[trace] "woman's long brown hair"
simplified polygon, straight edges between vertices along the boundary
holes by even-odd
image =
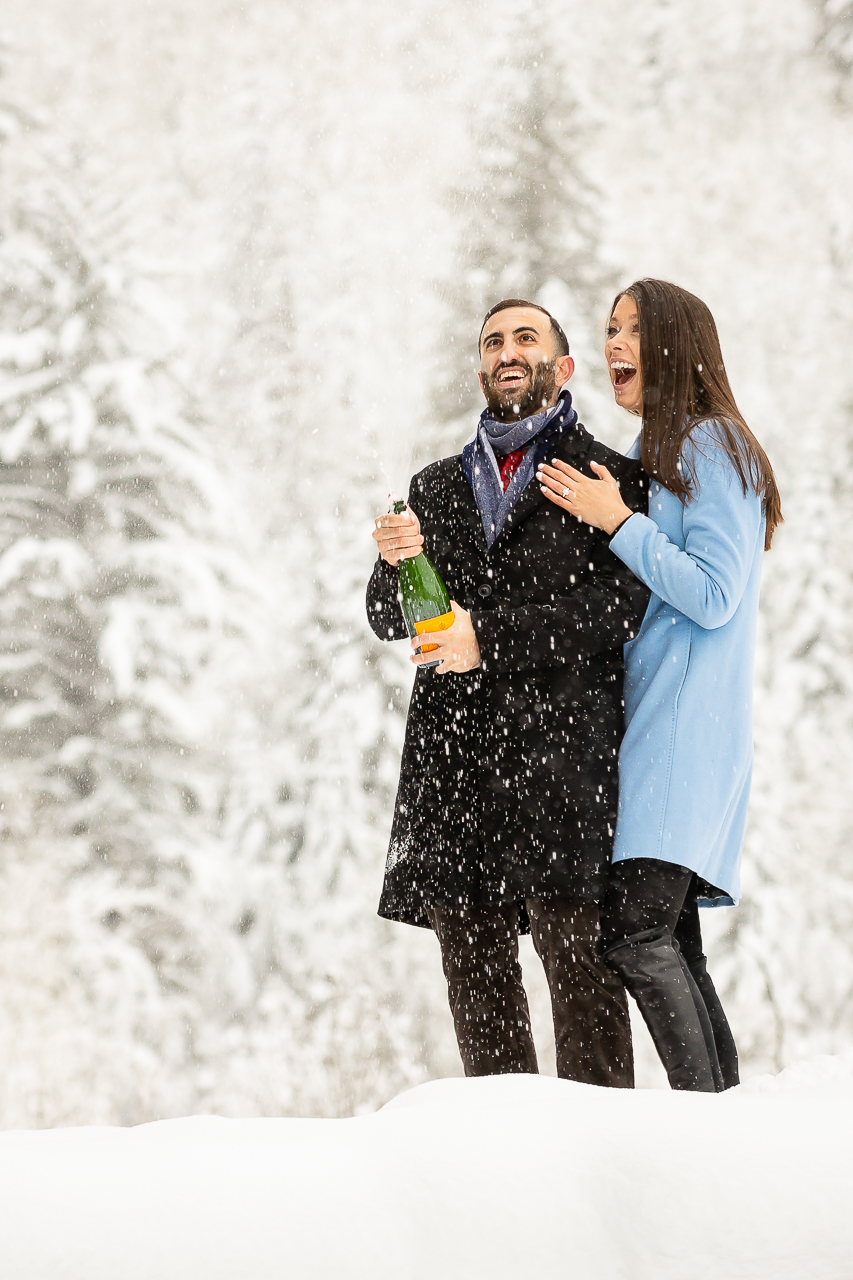
[[[683,456],[684,444],[697,424],[714,420],[720,426],[720,445],[728,456],[746,493],[750,488],[761,497],[766,520],[765,549],[769,549],[775,529],[783,519],[779,493],[770,462],[737,408],[725,369],[717,330],[711,311],[698,297],[669,282],[646,278],[619,293],[610,312],[626,294],[636,302],[639,323],[642,396],[641,462],[646,472],[686,503],[694,495],[697,482]]]

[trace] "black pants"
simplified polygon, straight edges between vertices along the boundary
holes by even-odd
[[[633,1057],[627,1000],[622,983],[601,958],[598,906],[578,899],[526,900],[534,945],[544,967],[552,999],[558,1077],[592,1084],[633,1088]],[[439,942],[459,1049],[466,1076],[538,1072],[538,1067],[518,955],[518,908],[511,904],[460,909],[432,908],[429,913]]]
[[[695,889],[696,875],[685,867],[650,858],[632,858],[613,864],[607,897],[601,909],[602,946],[603,950],[645,930],[663,926],[672,932],[688,965],[703,955],[700,921]]]

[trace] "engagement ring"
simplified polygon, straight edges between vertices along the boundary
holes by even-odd
[[[571,491],[568,487],[564,487],[561,495],[563,499],[568,499],[571,495]]]

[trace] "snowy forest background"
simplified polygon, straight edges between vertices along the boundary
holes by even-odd
[[[705,914],[712,965],[726,996],[748,1076],[853,1044],[853,546],[853,171],[853,7],[842,0],[524,0],[498,9],[475,0],[326,0],[37,0],[4,0],[0,9],[0,828],[0,1122],[4,1127],[133,1122],[188,1113],[344,1115],[375,1108],[404,1087],[459,1069],[433,936],[375,918],[410,679],[403,646],[377,646],[363,619],[363,588],[372,561],[371,518],[424,460],[459,449],[477,412],[475,336],[485,306],[507,293],[538,297],[563,320],[579,363],[573,391],[584,422],[620,448],[633,437],[602,382],[601,331],[615,287],[650,273],[697,291],[715,311],[737,399],[776,464],[788,518],[766,563],[757,674],[756,775],[741,908]],[[529,946],[524,951],[544,1069],[549,1069],[547,995]],[[651,1053],[638,1034],[642,1084],[662,1083]]]

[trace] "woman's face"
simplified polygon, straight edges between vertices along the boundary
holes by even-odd
[[[639,324],[636,301],[629,295],[624,293],[618,300],[608,323],[605,354],[617,404],[634,414],[640,414],[642,410],[642,373],[640,363],[640,343]]]

